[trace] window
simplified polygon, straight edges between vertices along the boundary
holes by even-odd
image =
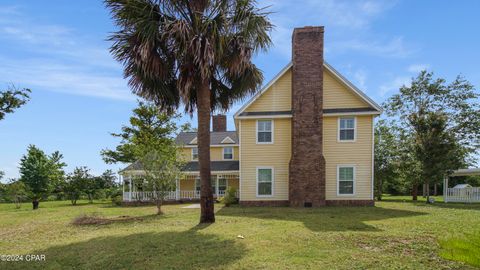
[[[273,121],[271,120],[258,120],[257,123],[257,143],[261,143],[266,144],[273,143]]]
[[[355,133],[356,121],[355,117],[350,117],[348,118],[339,118],[339,141],[355,141]]]
[[[198,148],[196,147],[194,148],[192,148],[192,160],[198,160]]]
[[[218,192],[219,194],[224,195],[227,188],[227,179],[223,177],[219,177],[218,180]]]
[[[199,177],[198,176],[195,180],[195,191],[200,192],[201,188],[201,182]]]
[[[233,147],[224,147],[223,150],[223,159],[226,160],[232,160],[233,158]]]
[[[257,168],[257,196],[272,196],[273,194],[273,168]]]
[[[337,178],[338,180],[338,192],[337,190],[338,195],[353,195],[354,193],[355,171],[355,167],[353,166],[338,166]]]
[[[200,177],[197,177],[195,180],[195,190],[198,192],[200,192],[201,188],[201,182]],[[216,192],[216,177],[214,176],[211,177],[211,181],[212,191],[214,195]]]

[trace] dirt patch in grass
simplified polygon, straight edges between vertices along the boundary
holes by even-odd
[[[113,217],[104,217],[97,214],[91,214],[89,215],[82,215],[77,217],[73,219],[72,224],[77,226],[96,225],[106,225],[114,223],[118,223],[136,221],[141,221],[144,219],[140,217],[123,216]]]

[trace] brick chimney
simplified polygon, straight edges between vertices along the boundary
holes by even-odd
[[[292,152],[289,167],[289,197],[290,205],[296,207],[315,207],[325,205],[325,160],[323,154],[323,64],[324,27],[310,27],[295,28],[292,37],[292,60],[293,64],[292,81]]]
[[[226,115],[217,114],[212,116],[212,126],[213,132],[218,132],[227,131],[227,122]]]

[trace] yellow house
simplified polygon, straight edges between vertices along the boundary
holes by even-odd
[[[300,207],[314,207],[328,205],[373,205],[373,184],[374,118],[382,112],[382,108],[323,60],[323,27],[305,27],[294,29],[292,41],[292,61],[285,67],[260,91],[241,107],[234,115],[235,131],[226,131],[226,117],[221,115],[213,116],[213,130],[211,134],[212,184],[216,196],[222,196],[229,185],[237,189],[240,204],[249,206],[266,205],[272,206],[285,205]],[[182,147],[182,151],[189,162],[185,170],[185,179],[180,179],[172,199],[199,198],[199,190],[196,133],[180,133],[176,140]]]

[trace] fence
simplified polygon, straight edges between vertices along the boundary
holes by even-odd
[[[447,188],[444,197],[445,202],[460,202],[469,203],[480,202],[480,187],[469,187],[465,188]]]

